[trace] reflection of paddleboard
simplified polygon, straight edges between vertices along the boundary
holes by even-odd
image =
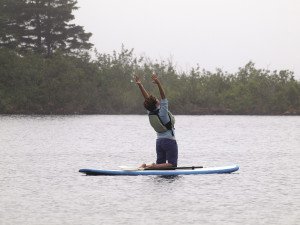
[[[167,169],[159,170],[137,170],[139,169],[133,170],[108,170],[86,169],[81,169],[78,171],[87,175],[106,175],[111,176],[115,175],[120,176],[127,176],[148,175],[157,175],[166,176],[183,175],[187,175],[208,174],[216,174],[231,173],[236,171],[240,168],[239,167],[238,165],[230,165],[232,166],[216,167],[199,168],[193,167],[180,167],[183,168],[188,168],[186,169],[179,169],[181,168],[176,169],[166,170]]]

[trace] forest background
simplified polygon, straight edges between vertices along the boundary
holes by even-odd
[[[143,100],[137,87],[133,80],[133,74],[141,77],[145,88],[155,95],[159,95],[150,78],[153,72],[158,74],[163,84],[170,103],[170,110],[175,114],[192,114],[196,115],[211,114],[268,115],[300,115],[300,83],[294,76],[293,72],[288,70],[271,71],[267,69],[256,68],[254,63],[250,62],[239,68],[236,73],[229,73],[220,69],[210,72],[198,66],[187,71],[179,71],[171,60],[154,60],[146,57],[136,56],[133,49],[127,49],[122,45],[121,49],[110,54],[99,53],[95,48],[92,54],[93,44],[88,41],[92,34],[85,32],[83,27],[71,23],[74,18],[73,11],[77,9],[75,0],[0,0],[0,114],[144,114],[145,110],[142,105]]]

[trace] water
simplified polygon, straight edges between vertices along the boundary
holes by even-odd
[[[78,173],[79,168],[90,168],[113,169],[121,165],[136,165],[155,161],[155,135],[149,126],[146,116],[97,116],[0,116],[0,224],[7,225],[17,224],[28,225],[45,224],[49,225],[68,224],[72,225],[95,224],[204,224],[300,224],[300,117],[244,116],[176,116],[176,132],[179,148],[179,165],[184,166],[190,165],[219,166],[239,164],[241,170],[233,174],[182,176],[168,178],[152,176],[126,177],[90,177]]]

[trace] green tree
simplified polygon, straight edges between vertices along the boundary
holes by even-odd
[[[21,51],[21,52],[32,51],[48,56],[52,55],[55,51],[59,50],[65,53],[77,53],[89,49],[93,46],[89,41],[91,34],[84,31],[83,27],[70,23],[74,18],[72,12],[78,8],[76,7],[77,1],[75,0],[0,0],[0,12],[3,12],[1,18],[1,25],[3,26],[0,38],[0,46],[2,46]]]
[[[262,115],[300,114],[300,82],[294,79],[293,73],[287,70],[273,71],[255,68],[254,63],[250,62],[233,74],[229,74],[219,69],[213,72],[196,68],[186,72],[179,73],[171,62],[152,60],[142,57],[138,58],[133,54],[133,50],[129,50],[122,47],[121,51],[110,54],[97,54],[97,59],[93,60],[89,55],[73,56],[57,51],[50,58],[42,58],[39,53],[29,52],[21,55],[17,52],[6,48],[0,48],[0,113],[19,114],[73,114],[77,113],[120,114],[127,114],[146,113],[142,105],[143,100],[135,83],[131,82],[133,74],[138,74],[149,92],[157,96],[159,95],[151,81],[150,75],[153,71],[157,72],[161,79],[170,103],[170,110],[176,114],[235,114]]]

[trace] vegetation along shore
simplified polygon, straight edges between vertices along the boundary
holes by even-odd
[[[140,104],[141,98],[137,89],[133,87],[135,83],[131,81],[134,74],[138,74],[143,80],[144,86],[154,94],[158,94],[151,83],[151,74],[155,71],[159,76],[172,103],[170,107],[174,114],[206,115],[210,114],[231,115],[300,115],[300,81],[294,78],[293,72],[288,70],[271,71],[267,69],[258,69],[252,61],[241,67],[234,73],[229,73],[218,68],[213,72],[198,67],[192,68],[188,71],[179,71],[172,61],[159,61],[150,59],[146,57],[135,56],[133,49],[126,49],[123,45],[120,51],[107,54],[96,52],[92,58],[90,51],[94,45],[88,41],[92,34],[84,31],[83,27],[70,23],[74,18],[72,11],[77,9],[75,1],[57,0],[37,1],[15,0],[6,1],[0,0],[0,114],[128,114],[145,113]]]

